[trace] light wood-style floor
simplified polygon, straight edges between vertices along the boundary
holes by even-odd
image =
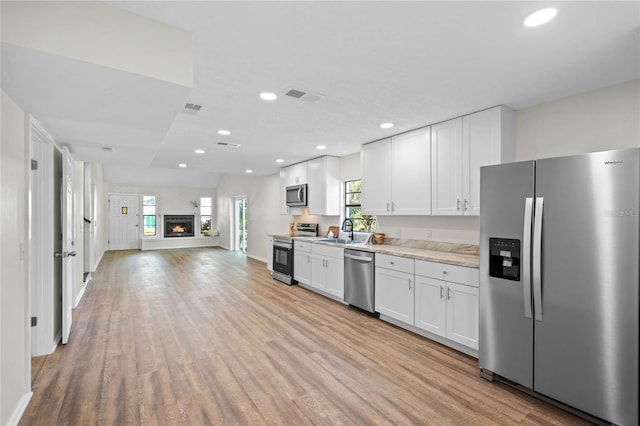
[[[272,279],[264,265],[237,253],[211,248],[171,250],[107,252],[75,313],[70,343],[57,349],[53,355],[33,359],[33,398],[20,424],[121,425],[324,424],[408,424],[497,425],[520,424],[558,425],[585,424],[583,420],[499,383],[488,382],[479,378],[477,360],[359,312],[297,286],[290,287]]]

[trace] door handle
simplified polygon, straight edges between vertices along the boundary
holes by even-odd
[[[533,291],[534,295],[533,299],[534,303],[535,319],[538,321],[542,321],[542,293],[541,270],[541,244],[542,232],[543,210],[543,197],[537,197],[535,206],[534,217],[533,253],[533,257],[532,261],[533,265]]]
[[[409,290],[413,289],[412,288],[412,285],[411,284],[412,280],[411,279],[407,280],[409,281]]]
[[[450,300],[451,298],[451,292],[450,288],[447,288],[447,300]]]
[[[443,286],[440,286],[440,299],[443,299],[444,295],[443,294],[443,290],[444,290]]]
[[[525,318],[532,318],[532,300],[531,281],[530,270],[531,266],[530,262],[531,250],[531,229],[533,206],[533,198],[527,197],[525,201],[524,223],[523,232],[522,266],[523,288],[524,310]]]
[[[464,199],[464,209],[465,211],[469,211],[468,205],[469,203],[467,199]]]
[[[69,252],[68,253],[67,252],[68,256],[74,257],[76,256],[76,252],[74,251]]]
[[[369,257],[365,257],[355,256],[348,254],[344,254],[344,258],[346,259],[350,259],[358,261],[367,262],[372,262],[373,260],[373,258]]]
[[[461,204],[460,199],[457,199],[457,211],[460,211],[461,209]]]

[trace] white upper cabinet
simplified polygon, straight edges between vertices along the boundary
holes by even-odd
[[[362,176],[361,193],[362,213],[373,215],[385,215],[390,214],[391,190],[391,139],[383,140],[363,145],[361,151]]]
[[[515,157],[514,124],[514,112],[504,107],[497,107],[440,123],[432,126],[431,156],[432,174],[432,215],[479,215],[480,167],[514,161]]]
[[[325,156],[308,161],[308,192],[307,196],[308,208],[308,213],[314,215],[326,215],[330,216],[340,215],[340,159],[337,157]]]
[[[432,138],[431,142],[432,198],[432,215],[445,215],[460,214],[462,205],[461,195],[462,191],[462,117],[430,126]]]
[[[391,213],[398,215],[426,215],[431,214],[431,206],[430,139],[430,127],[425,128],[392,137],[391,172]]]
[[[362,146],[361,154],[363,175],[362,184],[362,205],[363,213],[375,215],[427,215],[431,213],[431,180],[430,141],[431,135],[429,126],[427,127]]]
[[[308,184],[308,162],[304,162],[298,163],[288,167],[289,171],[288,176],[288,186],[303,184]]]

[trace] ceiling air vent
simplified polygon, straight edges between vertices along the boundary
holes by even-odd
[[[102,151],[111,153],[112,152],[114,151],[114,147],[104,146],[100,149],[102,149]]]
[[[223,142],[217,142],[217,145],[223,146],[231,148],[239,148],[240,146],[240,144],[231,143]]]
[[[182,112],[188,114],[194,115],[198,113],[201,110],[202,106],[194,103],[186,103]]]
[[[292,98],[301,100],[307,102],[316,102],[324,98],[324,96],[317,94],[312,93],[308,91],[299,90],[299,89],[290,88],[284,92],[284,95]]]

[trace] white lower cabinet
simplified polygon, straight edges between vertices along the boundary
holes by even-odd
[[[447,307],[447,332],[446,337],[454,341],[477,350],[478,348],[479,322],[479,312],[478,308],[479,296],[479,288],[452,283],[448,283],[447,294],[448,292]]]
[[[306,284],[310,284],[311,280],[311,246],[309,242],[294,241],[294,279],[300,283]]]
[[[312,287],[335,296],[341,300],[344,296],[344,249],[339,247],[333,247],[317,244],[312,244],[311,251],[311,279],[308,284]]]
[[[392,256],[381,254],[376,255],[375,280],[375,310],[381,314],[411,325],[414,323],[414,288],[413,259]]]
[[[417,260],[415,266],[416,278],[415,305],[415,326],[419,328],[476,350],[478,349],[479,297],[478,281],[479,277],[477,269]]]
[[[446,337],[446,283],[442,281],[422,276],[416,276],[415,303],[415,326],[440,336]]]

